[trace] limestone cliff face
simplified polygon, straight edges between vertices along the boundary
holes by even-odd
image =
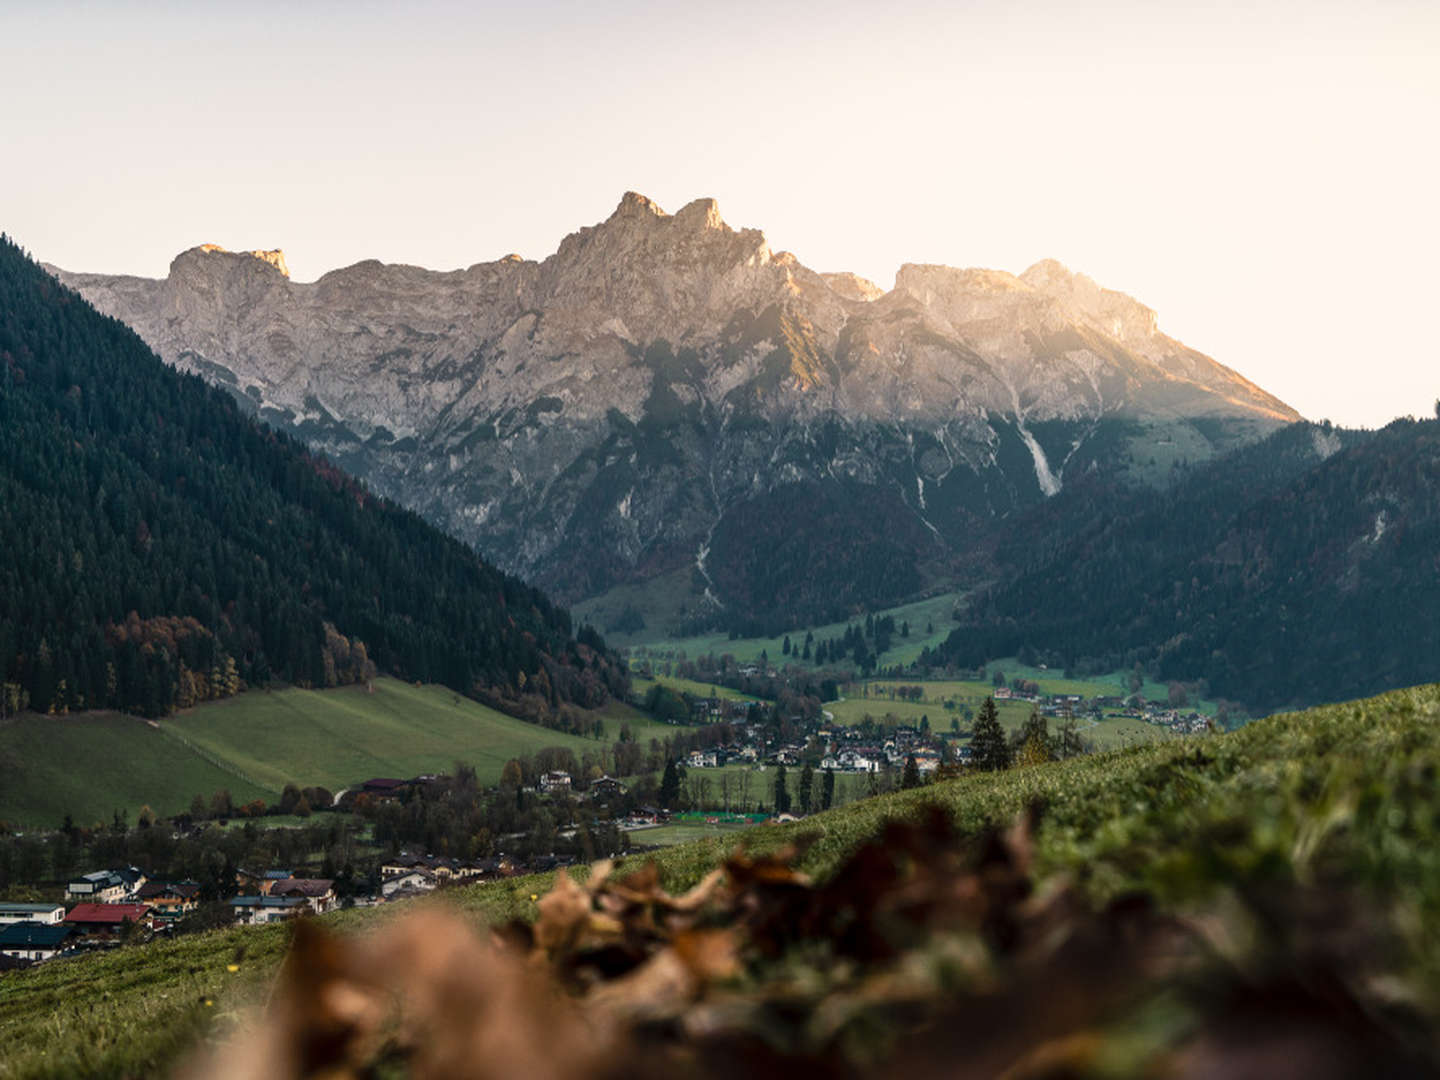
[[[694,561],[704,577],[704,550],[719,521],[739,505],[790,483],[854,482],[895,492],[943,547],[973,523],[1061,489],[1067,469],[1109,467],[1087,449],[1107,422],[1123,422],[1132,439],[1162,429],[1200,455],[1298,418],[1294,411],[1228,369],[1158,332],[1154,311],[1049,261],[1021,274],[906,265],[888,294],[853,274],[819,274],[769,247],[760,231],[727,226],[713,200],[698,199],[671,216],[643,196],[628,193],[608,220],[574,233],[541,263],[512,256],[448,273],[366,261],[303,284],[290,280],[281,251],[231,253],[207,244],[179,254],[164,281],[54,271],[101,310],[127,322],[168,362],[225,386],[274,424],[290,428],[387,493],[474,542],[504,566],[536,578],[571,599]]]

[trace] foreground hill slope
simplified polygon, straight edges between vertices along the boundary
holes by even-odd
[[[536,590],[482,562],[470,549],[364,488],[295,442],[243,415],[232,398],[165,366],[134,333],[58,283],[9,241],[0,239],[0,563],[0,711],[112,708],[154,715],[273,678],[320,687],[365,678],[373,665],[409,680],[440,682],[464,693],[506,699],[538,691],[548,708],[566,702],[597,705],[624,677],[595,646],[576,644],[567,614]]]
[[[730,228],[708,198],[671,213],[630,192],[607,220],[571,234],[539,263],[514,256],[447,273],[366,261],[306,283],[291,282],[279,252],[228,253],[209,244],[177,255],[164,281],[55,271],[101,309],[129,323],[169,364],[199,374],[368,481],[568,601],[694,566],[690,612],[729,621],[834,618],[855,605],[879,606],[947,574],[946,562],[996,517],[1043,499],[1091,469],[1130,477],[1159,453],[1201,460],[1299,418],[1292,409],[1222,365],[1160,332],[1151,309],[1048,260],[1021,274],[906,264],[888,293],[850,274],[816,274],[789,254],[772,252],[759,230]],[[790,503],[808,510],[782,516],[817,588],[777,601],[736,538]],[[860,543],[868,557],[853,559],[833,541],[876,517],[894,524],[888,549]],[[920,562],[920,575],[886,576],[877,566]]]
[[[930,852],[934,866],[962,857],[1017,889],[993,929],[972,931],[963,913],[942,905],[950,922],[930,922],[925,864],[902,863],[853,896],[856,904],[882,903],[881,950],[845,975],[826,951],[848,948],[838,935],[808,941],[797,918],[775,930],[788,955],[776,1009],[755,1016],[777,1064],[833,1070],[857,1047],[905,1049],[886,1034],[901,1030],[933,1047],[938,1034],[916,1018],[949,1015],[964,1037],[947,1061],[991,1076],[1044,1043],[1069,1069],[1027,1075],[1235,1075],[1261,1051],[1310,1046],[1334,1034],[1339,1057],[1309,1064],[1305,1075],[1342,1076],[1356,1052],[1369,1061],[1434,1061],[1440,1002],[1440,953],[1430,928],[1440,917],[1440,810],[1433,778],[1440,766],[1440,685],[1258,721],[1237,732],[958,780],[847,806],[787,827],[758,829],[747,835],[754,854],[809,837],[799,867],[838,888],[848,859],[893,822],[941,806],[960,834]],[[183,942],[46,965],[0,978],[0,1077],[154,1075],[204,1032],[229,1033],[245,1004],[266,991],[287,943],[286,928],[201,935]],[[710,1027],[664,1027],[659,1050],[668,1054],[676,1032],[709,1030],[709,1050],[681,1059],[701,1074],[711,1060],[733,1066],[734,1045],[715,1038],[764,995],[775,970],[762,952],[743,951],[741,996],[716,988],[726,1008],[706,1013]],[[521,878],[456,893],[468,911],[491,920],[534,919],[547,879]],[[662,884],[676,891],[696,883],[726,854],[719,844],[704,841],[658,854]],[[1027,851],[964,840],[1013,820],[1027,806],[1041,810]],[[1063,1028],[1083,1000],[1102,991],[1112,1008],[1083,1031]],[[1073,944],[1098,931],[1106,942],[1100,969],[1078,968]],[[823,1041],[837,1010],[863,1024],[861,1044]],[[1044,933],[1030,951],[1005,953],[1007,935],[1028,933],[1037,918]],[[376,928],[387,916],[353,911],[329,923],[344,928]],[[1139,972],[1122,964],[1136,938],[1156,948]],[[788,1018],[821,1017],[797,1043],[785,1042]],[[1033,1029],[1038,1017],[1050,1030],[1018,1048],[1005,1032]],[[1185,941],[1204,944],[1193,968],[1172,964]],[[1127,972],[1119,990],[1100,970]],[[793,899],[797,885],[782,875],[778,887]],[[992,1049],[1013,1056],[1000,1064],[986,1057]],[[824,1013],[808,1010],[833,992]],[[634,1067],[674,1062],[637,1058]],[[898,1028],[890,1006],[904,1005]]]
[[[1240,700],[1256,711],[1344,698],[1435,678],[1440,672],[1440,629],[1431,614],[1440,606],[1440,422],[1400,420],[1375,433],[1298,424],[1217,462],[1192,471],[1165,492],[1077,489],[1015,524],[1015,542],[1005,546],[1004,580],[972,603],[965,622],[926,661],[976,665],[1029,647],[1058,665],[1103,672],[1142,663],[1169,679],[1206,679],[1214,696]]]

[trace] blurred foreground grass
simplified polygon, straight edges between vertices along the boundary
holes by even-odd
[[[1029,769],[979,775],[853,804],[806,820],[678,846],[653,855],[668,889],[692,886],[740,841],[759,854],[802,840],[801,869],[822,879],[889,822],[939,803],[966,834],[1009,821],[1030,805],[1042,813],[1034,844],[1038,879],[1063,875],[1095,906],[1141,889],[1171,911],[1193,914],[1227,910],[1238,899],[1261,919],[1229,947],[1258,950],[1308,914],[1287,908],[1294,897],[1322,892],[1377,913],[1404,945],[1387,975],[1428,1016],[1440,1015],[1440,795],[1440,686],[1426,686],[1367,700],[1272,717],[1230,734],[1158,743]],[[280,926],[226,931],[86,958],[53,962],[0,977],[0,1077],[158,1076],[200,1037],[222,1037],[241,1011],[261,998],[284,953],[290,930]],[[446,896],[478,921],[532,920],[552,877],[539,875],[453,891]],[[336,913],[324,922],[346,931],[361,931],[385,924],[396,908]]]

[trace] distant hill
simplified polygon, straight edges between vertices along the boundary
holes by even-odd
[[[590,631],[574,638],[569,616],[537,590],[483,562],[471,549],[368,490],[291,439],[245,416],[230,396],[165,366],[134,333],[60,284],[7,239],[0,239],[0,602],[0,712],[109,708],[154,715],[272,679],[318,687],[359,680],[376,668],[410,681],[436,682],[546,720],[569,703],[594,706],[625,687],[626,675]]]
[[[1235,699],[1259,710],[1342,699],[1440,678],[1440,435],[1440,422],[1398,421],[1375,433],[1299,424],[1190,472],[1165,491],[1078,486],[1016,521],[996,546],[1002,581],[973,601],[964,622],[926,661],[968,665],[1029,650],[1055,664],[1106,671],[1140,662],[1173,679],[1205,678],[1213,696]]]
[[[1206,460],[1300,418],[1291,408],[1223,365],[1161,332],[1154,310],[1049,260],[1020,273],[905,264],[888,292],[850,274],[821,274],[769,246],[760,230],[731,228],[712,199],[698,199],[672,214],[632,191],[605,221],[577,230],[540,262],[511,256],[445,273],[367,260],[306,283],[291,281],[279,251],[228,252],[208,244],[178,254],[163,280],[55,271],[102,310],[130,324],[169,364],[204,377],[260,416],[568,603],[679,573],[685,589],[669,597],[668,623],[774,633],[895,603],[949,579],[970,584],[973,542],[1003,518],[1052,496],[1091,473],[1165,483],[1173,462]]]

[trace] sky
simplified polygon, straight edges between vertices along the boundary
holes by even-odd
[[[643,192],[671,212],[698,196],[714,196],[730,225],[757,228],[816,271],[853,270],[888,289],[905,261],[1020,270],[1049,256],[1157,309],[1161,329],[1236,369],[1312,418],[1371,428],[1402,414],[1429,415],[1440,397],[1440,350],[1429,327],[1440,307],[1440,4],[1433,0],[1080,3],[1067,0],[951,0],[945,3],[613,3],[534,0],[526,4],[317,2],[169,3],[2,0],[0,21],[0,227],[40,259],[71,270],[163,276],[174,254],[205,241],[240,250],[282,247],[296,281],[370,257],[448,270],[514,253],[543,259],[569,231],[606,218],[627,189]]]

